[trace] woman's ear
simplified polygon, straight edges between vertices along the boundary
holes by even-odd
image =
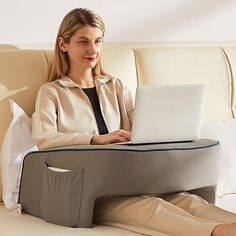
[[[59,37],[58,40],[58,42],[59,48],[62,50],[60,51],[67,52],[67,44],[65,42],[63,37]]]

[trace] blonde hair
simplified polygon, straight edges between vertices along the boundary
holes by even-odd
[[[59,46],[59,38],[61,37],[64,39],[65,43],[69,43],[71,38],[78,29],[86,25],[92,26],[93,27],[97,27],[101,29],[104,36],[105,30],[105,26],[102,18],[89,9],[80,8],[76,8],[68,13],[63,19],[59,28],[56,40],[54,52],[54,58],[50,68],[48,77],[48,81],[53,81],[67,75],[69,68],[69,59],[67,53],[62,51]],[[100,58],[94,68],[92,68],[92,73],[94,77],[99,76],[110,76],[103,69],[101,65]]]

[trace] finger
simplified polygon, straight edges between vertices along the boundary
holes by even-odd
[[[118,134],[114,135],[113,135],[110,140],[111,143],[116,143],[128,141],[130,140],[130,138],[126,136]]]
[[[130,140],[131,138],[131,133],[126,133],[125,137],[126,137],[127,140]]]
[[[120,143],[130,141],[130,139],[122,138],[117,138],[119,139],[115,139],[110,142],[111,143]]]
[[[118,139],[121,141],[130,141],[131,137],[132,136],[126,135],[120,135]]]
[[[121,130],[118,131],[119,134],[130,138],[131,137],[131,133],[127,131],[121,129]]]
[[[130,138],[130,136],[124,133],[118,133],[115,137],[114,135],[115,139],[122,141],[123,140],[129,140]]]

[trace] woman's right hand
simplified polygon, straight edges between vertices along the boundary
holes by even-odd
[[[131,133],[122,129],[115,131],[108,134],[100,135],[94,135],[92,138],[90,143],[96,145],[110,144],[115,143],[125,142],[130,141],[131,137]]]

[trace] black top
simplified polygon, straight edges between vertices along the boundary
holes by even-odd
[[[91,87],[93,88],[83,88],[84,93],[85,92],[89,99],[93,109],[95,115],[96,121],[98,126],[99,134],[107,134],[108,132],[106,125],[104,121],[104,119],[102,115],[99,101],[98,96],[96,91],[96,87]]]

